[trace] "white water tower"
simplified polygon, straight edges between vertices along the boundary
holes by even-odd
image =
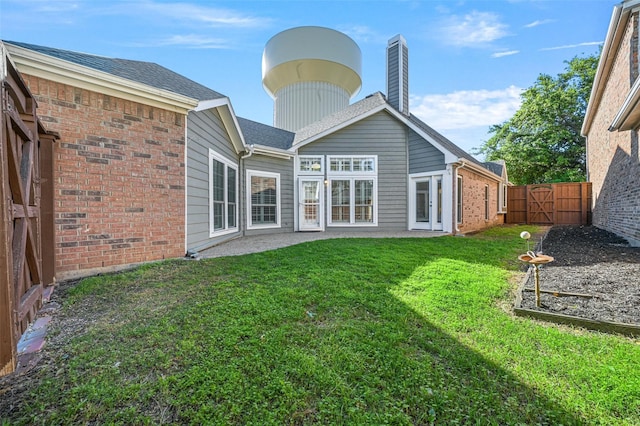
[[[277,34],[268,41],[263,52],[262,65],[262,79],[264,88],[274,100],[274,126],[293,132],[324,117],[347,107],[350,99],[361,89],[361,51],[355,42],[343,33],[323,27],[308,26],[289,29]]]

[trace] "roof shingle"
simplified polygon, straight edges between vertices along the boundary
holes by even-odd
[[[116,76],[122,78],[196,99],[200,101],[223,98],[225,96],[166,68],[155,63],[106,57],[30,44],[26,43],[10,41],[3,41],[4,43],[24,48],[42,54]]]

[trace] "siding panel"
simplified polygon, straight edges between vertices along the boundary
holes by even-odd
[[[378,230],[404,230],[408,229],[407,216],[407,133],[404,126],[386,112],[380,112],[304,147],[299,150],[299,155],[378,155],[378,227],[335,227],[327,226],[327,231],[353,230],[357,231]],[[326,214],[328,200],[325,200],[325,214]]]
[[[437,171],[446,169],[446,167],[444,154],[438,150],[412,130],[409,130],[409,173],[411,174]]]
[[[187,137],[187,249],[198,251],[236,236],[240,232],[213,238],[209,238],[209,152],[209,148],[236,165],[239,161],[239,157],[235,152],[234,148],[218,114],[214,109],[197,112],[190,112],[188,116]],[[238,174],[242,173],[238,168]]]
[[[241,179],[242,185],[240,192],[242,197],[241,204],[246,205],[247,194],[246,181],[246,170],[250,170],[274,173],[280,173],[280,178],[281,225],[279,228],[255,229],[245,231],[245,235],[253,235],[279,233],[294,231],[294,191],[293,160],[276,158],[255,154],[244,161]],[[250,206],[244,206],[241,219],[243,224],[247,224],[247,211]]]

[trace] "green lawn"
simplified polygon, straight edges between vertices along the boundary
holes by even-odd
[[[638,340],[554,326],[514,317],[509,310],[518,276],[516,256],[525,250],[520,227],[495,228],[471,237],[445,237],[426,239],[343,239],[318,241],[259,254],[199,261],[177,260],[148,265],[129,272],[86,279],[69,292],[60,318],[63,325],[75,315],[91,314],[92,321],[64,346],[52,348],[57,366],[43,371],[41,382],[13,417],[10,424],[107,423],[138,424],[178,423],[255,425],[275,424],[443,424],[558,424],[640,425],[640,346]]]

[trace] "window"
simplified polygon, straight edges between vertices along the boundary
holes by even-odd
[[[336,157],[329,156],[329,171],[332,173],[348,172],[359,173],[375,173],[376,171],[377,156],[364,156]]]
[[[330,181],[331,195],[331,224],[367,224],[371,225],[375,224],[375,200],[376,183],[375,179],[363,179],[354,178],[350,179],[335,179]]]
[[[247,229],[280,227],[280,175],[276,173],[261,172],[249,170],[247,172],[247,190],[248,218]]]
[[[377,156],[328,156],[329,177],[330,207],[329,225],[338,226],[356,225],[361,226],[372,226],[377,224]]]
[[[324,174],[323,165],[323,156],[300,156],[298,159],[298,172],[301,174]]]
[[[457,210],[457,223],[463,223],[463,180],[462,176],[457,176],[456,200]]]
[[[209,150],[209,221],[210,237],[223,234],[237,231],[237,219],[238,215],[237,204],[237,165]]]
[[[485,216],[485,220],[489,220],[490,213],[489,194],[489,185],[485,185],[484,194],[484,204]]]
[[[507,209],[507,185],[501,182],[498,186],[498,212],[501,213],[506,213]]]

